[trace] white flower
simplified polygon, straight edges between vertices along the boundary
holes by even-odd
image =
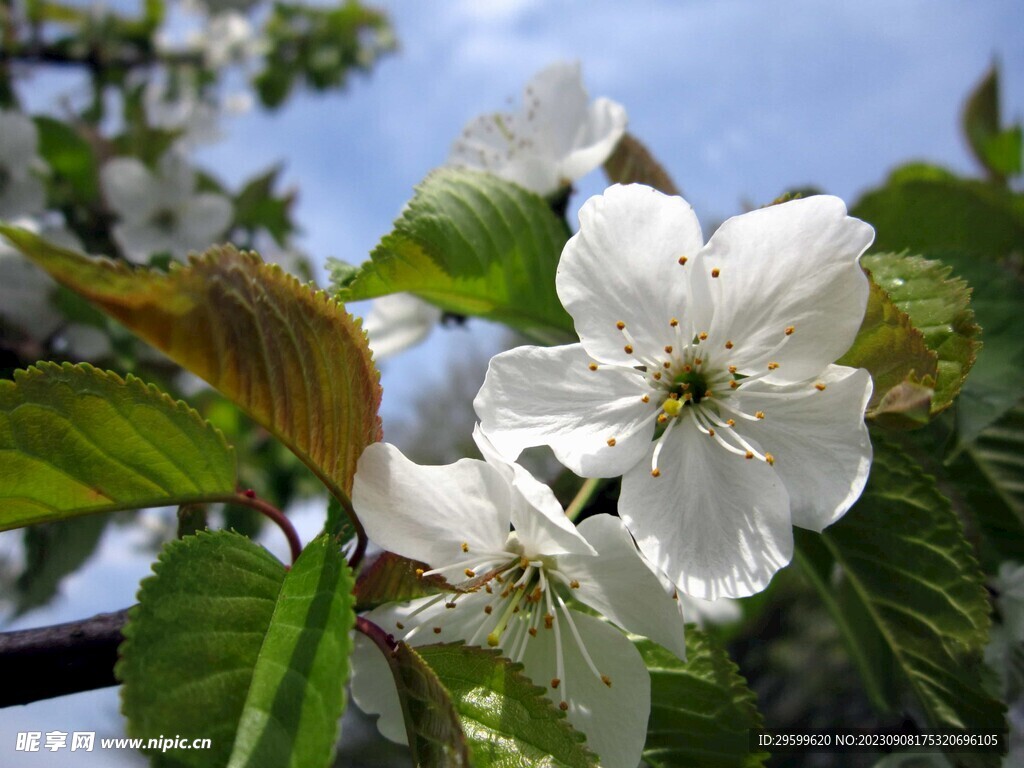
[[[627,119],[625,109],[619,104],[606,98],[590,101],[582,83],[579,63],[559,63],[548,67],[536,75],[525,88],[522,107],[516,112],[483,115],[470,122],[454,145],[447,164],[485,170],[544,196],[554,193],[602,164],[612,152],[625,131]]]
[[[155,78],[148,81],[143,89],[143,101],[148,125],[154,128],[183,132],[179,140],[186,147],[213,142],[220,138],[218,123],[219,114],[216,105],[201,98],[198,92],[198,85],[191,77],[183,77],[184,81],[173,88],[171,83]]]
[[[867,371],[830,364],[850,347],[864,314],[869,284],[857,261],[874,237],[870,226],[849,216],[838,198],[817,195],[729,218],[705,246],[697,220],[687,202],[640,185],[615,186],[588,201],[580,211],[580,230],[565,246],[556,277],[558,295],[574,320],[581,343],[554,348],[522,347],[494,357],[475,405],[484,430],[502,453],[513,460],[526,446],[548,444],[564,464],[582,476],[623,476],[619,512],[647,557],[685,593],[706,599],[754,594],[792,557],[792,524],[818,531],[837,520],[861,494],[873,456],[863,417],[873,384]]]
[[[501,648],[504,655],[525,665],[525,672],[536,684],[544,685],[605,766],[636,767],[644,744],[650,704],[650,678],[638,652],[626,636],[604,621],[571,609],[566,602],[570,595],[622,627],[649,637],[682,657],[685,653],[682,616],[642,558],[621,521],[605,514],[589,518],[576,529],[564,514],[553,493],[520,467],[503,462],[477,431],[476,438],[488,462],[466,459],[448,466],[417,466],[392,446],[380,443],[369,446],[359,460],[352,500],[371,540],[386,549],[432,566],[426,575],[438,574],[467,591],[420,599],[400,606],[382,606],[366,616],[386,631],[413,644],[458,641]],[[393,690],[387,695],[364,658],[361,654],[353,681],[353,696],[365,711],[388,713],[380,722],[382,733],[399,741],[403,735]]]
[[[105,200],[122,221],[113,227],[114,237],[127,259],[141,263],[154,254],[168,253],[177,258],[183,258],[188,252],[204,250],[225,234],[233,215],[232,203],[225,196],[214,193],[196,193],[196,174],[182,154],[172,151],[162,156],[155,174],[135,158],[117,158],[106,163],[100,173]]]
[[[218,70],[230,64],[247,62],[250,58],[260,55],[265,47],[262,37],[257,35],[252,24],[246,16],[236,10],[225,10],[217,13],[191,39],[191,44],[202,52],[206,66],[213,70]]]
[[[34,172],[42,162],[37,156],[37,132],[34,123],[26,116],[13,110],[0,110],[0,220],[10,220],[22,216],[29,216],[41,213],[46,203],[44,185]]]
[[[409,293],[398,293],[378,298],[373,302],[370,312],[365,316],[364,325],[374,357],[378,361],[419,343],[426,337],[441,318],[441,310]]]

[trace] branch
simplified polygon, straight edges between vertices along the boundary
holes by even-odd
[[[46,627],[0,633],[0,707],[29,703],[34,701],[117,685],[114,675],[114,665],[118,657],[118,647],[122,640],[122,630],[127,620],[128,608],[114,613],[100,614],[87,619]]]

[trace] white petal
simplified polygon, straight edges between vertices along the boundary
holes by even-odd
[[[602,195],[592,197],[580,208],[580,231],[566,243],[556,274],[556,289],[563,304],[573,318],[578,335],[587,352],[601,361],[636,366],[634,356],[624,350],[628,340],[616,326],[621,321],[638,345],[634,353],[658,356],[664,346],[679,343],[669,320],[689,317],[688,290],[690,264],[679,265],[680,256],[695,257],[702,245],[700,226],[690,205],[680,197],[670,197],[643,185],[614,185]]]
[[[586,648],[600,673],[608,676],[612,683],[610,688],[594,675],[584,660],[564,621],[564,617],[559,614],[566,674],[560,689],[550,689],[550,680],[556,676],[554,630],[541,630],[528,644],[524,660],[525,672],[535,684],[548,686],[548,697],[557,703],[565,692],[571,705],[567,713],[569,722],[587,737],[586,745],[599,756],[601,765],[607,768],[637,768],[646,738],[650,707],[650,676],[638,651],[624,635],[612,626],[598,619],[573,611],[573,618]]]
[[[558,159],[566,156],[577,147],[577,140],[588,119],[588,95],[582,84],[579,62],[561,62],[550,65],[535,75],[524,89],[522,111],[526,116],[528,125],[547,150],[546,154]]]
[[[6,242],[0,242],[0,317],[28,332],[36,339],[44,339],[54,332],[63,320],[63,316],[49,303],[56,288],[56,284],[48,274],[17,252],[6,247]]]
[[[772,359],[780,364],[772,380],[794,382],[809,378],[840,357],[850,347],[863,318],[868,292],[868,281],[857,261],[875,235],[869,224],[847,216],[844,203],[834,196],[816,196],[759,209],[727,220],[712,237],[695,265],[708,282],[715,315],[709,332],[715,345],[729,339],[735,344],[731,360],[743,373],[745,367],[767,361],[762,358],[785,337],[785,330],[792,325],[796,330]],[[719,269],[719,278],[709,279],[712,269]]]
[[[580,601],[597,610],[624,630],[648,637],[684,659],[686,654],[683,618],[675,601],[665,592],[661,583],[642,558],[622,520],[602,513],[586,519],[579,526],[580,532],[598,552],[598,558],[574,555],[560,556],[557,561],[558,569],[581,584],[573,593]]]
[[[186,250],[203,251],[224,235],[233,217],[233,205],[224,195],[212,193],[204,193],[191,198],[182,206],[180,227],[182,240],[187,246]]]
[[[133,158],[116,158],[104,164],[100,175],[103,193],[107,203],[122,219],[126,223],[144,223],[157,209],[158,202],[156,196],[159,183],[141,161]]]
[[[166,196],[166,202],[187,200],[194,193],[196,186],[196,175],[185,153],[181,151],[171,150],[164,154],[158,162],[158,173],[163,191]]]
[[[742,612],[739,603],[728,598],[721,598],[714,600],[706,600],[690,596],[680,592],[678,596],[683,614],[687,622],[695,623],[701,627],[731,623],[741,618]]]
[[[559,186],[557,160],[547,145],[538,145],[536,138],[526,124],[526,118],[523,114],[498,113],[478,116],[465,127],[459,139],[454,142],[447,165],[484,170],[521,186],[539,195],[546,195],[556,191]]]
[[[776,571],[791,560],[793,544],[788,495],[773,469],[763,462],[733,455],[688,423],[679,424],[665,443],[659,461],[660,477],[652,477],[649,462],[642,463],[623,476],[619,508],[620,516],[633,534],[642,552],[683,591],[705,599],[748,596],[762,590]]]
[[[524,547],[527,557],[554,555],[568,553],[592,555],[596,553],[565,514],[563,508],[552,490],[546,485],[535,478],[522,466],[506,460],[496,449],[477,423],[472,436],[487,463],[500,471],[516,492],[510,511],[511,521]]]
[[[774,466],[789,494],[793,521],[796,525],[818,531],[838,520],[860,496],[868,477],[872,459],[872,446],[863,416],[873,388],[871,378],[866,370],[831,365],[818,377],[802,384],[776,387],[759,383],[759,387],[775,396],[759,397],[757,392],[746,393],[738,400],[747,412],[763,411],[767,417],[756,422],[745,422],[742,426],[743,434],[756,440],[762,450],[773,454]],[[824,384],[826,389],[819,391],[814,384]],[[784,398],[777,395],[791,392],[791,397]]]
[[[403,456],[396,447],[383,443],[375,443],[366,448],[359,461],[353,487],[352,501],[370,539],[386,550],[439,567],[466,559],[461,545],[466,542],[471,552],[495,552],[503,550],[508,535],[511,489],[499,472],[482,461],[464,459],[447,466],[419,466]]]
[[[390,740],[399,743],[407,743],[407,735],[399,697],[390,667],[381,650],[363,634],[355,632],[351,661],[351,691],[353,699],[362,711],[369,715],[379,715],[377,727],[381,734]]]
[[[381,297],[375,300],[364,321],[364,325],[375,360],[379,361],[384,358],[395,354],[422,341],[440,320],[442,311],[411,294],[401,293]]]
[[[28,168],[36,156],[37,150],[37,133],[35,125],[31,119],[20,113],[10,110],[0,110],[0,166],[7,169],[15,175]]]
[[[113,227],[113,236],[126,258],[136,263],[146,263],[151,255],[156,254],[168,253],[174,255],[177,248],[177,242],[161,229],[144,222],[131,221],[118,224]]]
[[[29,216],[41,213],[46,206],[46,197],[45,188],[41,180],[33,175],[31,171],[26,169],[22,174],[10,178],[0,191],[0,219],[12,219],[23,216]]]
[[[626,109],[620,104],[604,97],[590,104],[585,122],[580,128],[574,141],[574,149],[559,163],[559,174],[563,179],[574,180],[580,178],[604,163],[612,153],[625,132],[627,121]]]
[[[592,361],[579,344],[552,348],[520,347],[491,358],[485,381],[473,404],[483,429],[498,450],[509,459],[515,459],[525,447],[549,444],[560,461],[577,474],[588,477],[609,477],[619,475],[640,460],[646,450],[654,430],[653,418],[657,408],[653,400],[646,404],[640,399],[649,389],[640,375],[628,368],[603,367],[593,372],[588,366]]]

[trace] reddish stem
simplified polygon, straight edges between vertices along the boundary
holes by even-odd
[[[291,552],[292,564],[297,560],[303,549],[300,539],[293,525],[283,512],[269,503],[259,498],[253,490],[249,489],[221,500],[227,503],[233,503],[247,506],[258,511],[275,523],[283,532],[287,539]]]

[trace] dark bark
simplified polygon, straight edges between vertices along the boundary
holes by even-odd
[[[114,669],[128,608],[114,613],[100,614],[87,619],[54,626],[0,633],[0,707],[26,703],[69,694],[117,685]]]

